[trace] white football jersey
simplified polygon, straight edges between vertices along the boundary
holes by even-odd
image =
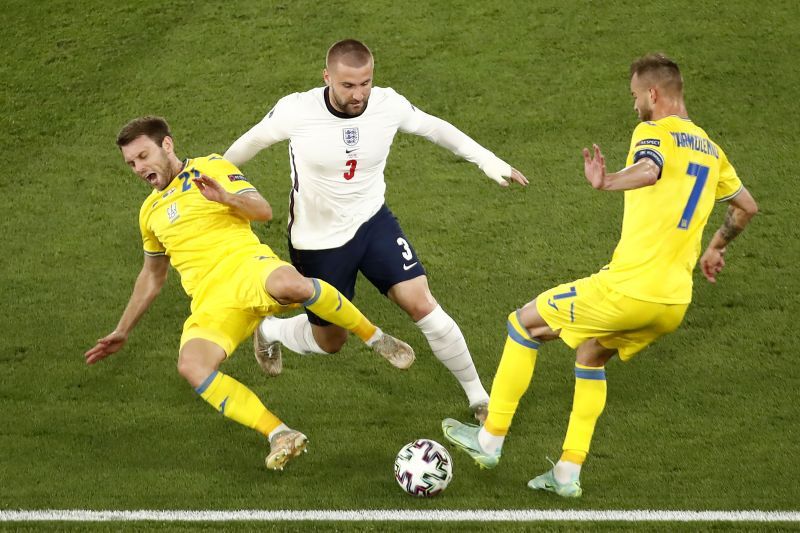
[[[348,242],[355,234],[359,227],[377,212],[383,204],[385,191],[384,170],[391,145],[398,130],[425,136],[477,164],[488,174],[510,173],[510,167],[450,124],[417,109],[405,98],[390,88],[373,87],[365,111],[354,117],[341,113],[330,105],[326,86],[301,93],[295,93],[282,98],[262,120],[232,145],[225,154],[225,158],[238,166],[252,158],[259,150],[288,138],[292,185],[289,213],[289,236],[293,247],[302,250],[314,250],[336,248]]]

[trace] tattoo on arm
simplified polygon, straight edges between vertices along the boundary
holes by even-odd
[[[730,206],[726,214],[723,224],[719,229],[720,235],[728,244],[733,240],[742,232],[743,228],[736,224],[736,217],[735,215],[737,210],[735,206]]]

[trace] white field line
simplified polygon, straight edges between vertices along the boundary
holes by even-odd
[[[440,510],[426,511],[404,510],[279,510],[275,511],[253,510],[220,511],[216,510],[140,510],[128,511],[110,510],[96,511],[75,509],[71,510],[0,510],[0,522],[74,521],[79,522],[132,521],[179,522],[261,521],[271,522],[320,521],[377,522],[382,521],[401,522],[533,522],[537,521],[572,522],[618,521],[623,522],[800,522],[800,511],[735,511],[629,510]]]

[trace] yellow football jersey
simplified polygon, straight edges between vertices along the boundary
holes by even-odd
[[[220,203],[207,200],[200,192],[192,179],[203,174],[216,180],[229,192],[236,194],[256,191],[235,166],[217,154],[187,160],[183,169],[163,191],[154,190],[144,202],[140,210],[139,221],[145,255],[168,255],[171,263],[181,276],[181,283],[190,297],[200,282],[226,258],[235,254],[248,253],[261,244],[258,238],[251,229],[249,220],[234,210]]]
[[[626,164],[631,165],[644,157],[653,160],[661,169],[659,179],[655,185],[626,191],[622,234],[610,263],[599,274],[614,289],[630,297],[652,302],[681,304],[690,302],[692,293],[692,271],[700,255],[702,234],[715,201],[729,200],[741,190],[742,183],[721,148],[709,138],[705,131],[689,120],[672,115],[654,122],[641,122],[634,131]]]

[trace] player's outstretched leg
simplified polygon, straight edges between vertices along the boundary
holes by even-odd
[[[481,442],[487,450],[502,446],[521,398],[527,390],[532,379],[540,341],[531,337],[527,329],[520,322],[520,310],[509,314],[507,321],[507,337],[501,359],[493,382],[488,411],[488,416],[481,434]]]
[[[387,295],[409,315],[426,338],[434,355],[450,372],[456,379],[466,394],[471,409],[476,419],[481,423],[486,419],[488,395],[481,382],[462,332],[456,322],[445,312],[432,295],[425,275],[419,275],[413,278],[398,282],[389,288]]]
[[[293,267],[283,267],[275,270],[268,277],[266,283],[267,292],[281,303],[300,303],[319,317],[354,334],[390,362],[394,366],[401,369],[408,369],[415,360],[414,351],[409,345],[383,332],[366,318],[350,301],[331,285],[322,280],[302,277]],[[300,325],[307,318],[294,317]]]
[[[439,304],[434,309],[416,323],[428,341],[432,351],[437,358],[453,375],[457,380],[466,394],[469,402],[470,407],[479,423],[483,423],[488,413],[488,404],[489,396],[482,384],[479,377],[464,337],[457,323],[444,311]]]
[[[314,289],[314,295],[302,304],[318,316],[353,333],[397,368],[404,369],[409,368],[415,359],[414,351],[409,345],[383,332],[366,318],[351,302],[332,286],[322,280],[311,278]]]
[[[441,424],[446,438],[470,454],[479,465],[488,468],[497,464],[499,460],[503,443],[520,399],[527,389],[532,378],[539,343],[531,337],[526,328],[521,325],[518,311],[510,314],[507,323],[508,335],[501,360],[493,384],[488,416],[482,428],[459,423],[452,419],[447,419]]]
[[[271,450],[267,460],[267,468],[282,469],[286,462],[305,450],[305,436],[285,425],[280,419],[267,409],[256,395],[245,385],[216,369],[225,357],[225,351],[213,342],[200,338],[191,338],[182,345],[178,366],[179,371],[201,397],[224,416],[245,426],[254,429],[266,437],[271,442]],[[287,432],[296,433],[294,446],[288,446],[282,440],[277,449],[275,442],[278,436]],[[304,441],[300,447],[300,440]]]

